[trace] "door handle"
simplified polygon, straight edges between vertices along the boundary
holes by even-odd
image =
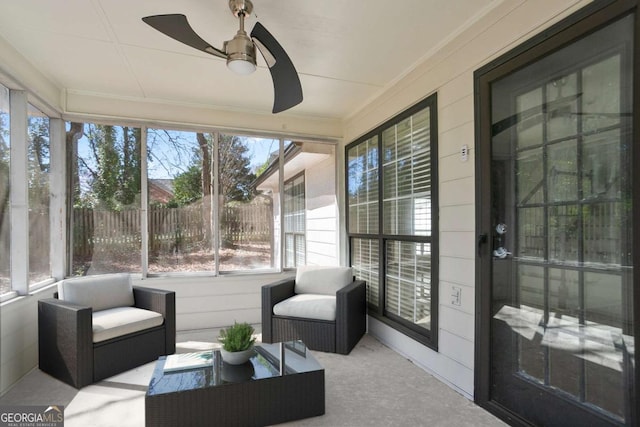
[[[503,247],[499,247],[493,251],[493,256],[496,258],[503,259],[512,254],[512,253],[508,251]]]

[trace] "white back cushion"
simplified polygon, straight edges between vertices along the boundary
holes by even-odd
[[[125,273],[120,273],[116,274],[110,274],[90,276],[62,280],[58,284],[59,299],[80,305],[92,307],[94,311],[98,311],[118,307],[133,306],[134,302],[133,292],[129,274]]]
[[[313,266],[302,266],[297,268],[295,287],[295,294],[305,294],[309,293],[314,294],[335,295],[338,290],[349,284],[353,281],[352,267],[335,267]]]

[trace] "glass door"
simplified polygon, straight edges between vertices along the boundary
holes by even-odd
[[[489,266],[490,293],[489,348],[491,370],[488,374],[490,400],[536,425],[632,425],[634,375],[634,339],[632,235],[633,222],[631,149],[632,141],[632,72],[634,15],[628,15],[603,28],[493,80],[490,85],[490,148],[489,171],[490,194],[484,198],[490,232],[486,233],[485,265]]]

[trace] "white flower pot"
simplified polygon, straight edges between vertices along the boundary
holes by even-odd
[[[243,351],[235,352],[229,352],[221,348],[220,351],[223,361],[229,364],[236,365],[240,365],[246,363],[251,357],[254,353],[254,348],[253,346],[248,349]]]

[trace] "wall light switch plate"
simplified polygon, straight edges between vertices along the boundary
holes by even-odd
[[[468,161],[469,149],[468,145],[464,144],[466,145],[461,146],[460,153],[460,159],[463,163],[464,162]]]

